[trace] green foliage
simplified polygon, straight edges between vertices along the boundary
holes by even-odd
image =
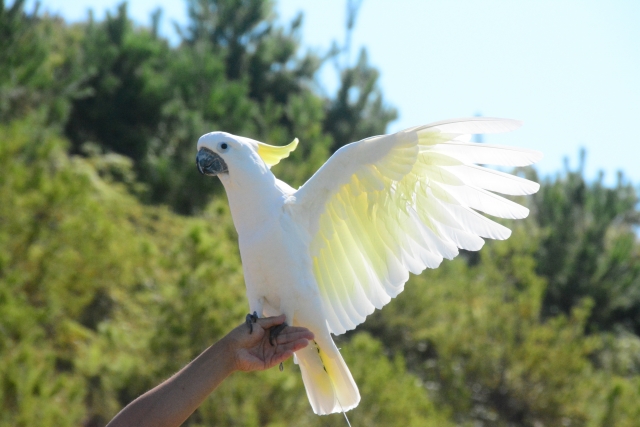
[[[299,34],[303,16],[298,17],[286,28],[275,25],[271,3],[260,0],[194,0],[187,2],[190,20],[179,46],[173,47],[157,35],[158,13],[151,29],[136,27],[128,16],[125,2],[102,22],[90,21],[70,28],[61,21],[24,12],[20,1],[0,14],[0,31],[6,34],[0,58],[6,66],[0,74],[0,110],[7,119],[22,117],[35,109],[45,108],[52,117],[50,121],[64,128],[74,154],[88,155],[96,151],[123,155],[132,159],[134,173],[143,186],[137,186],[136,193],[146,202],[169,205],[179,213],[193,213],[204,209],[209,196],[220,193],[220,186],[210,182],[202,184],[193,163],[194,145],[200,135],[212,130],[223,130],[252,137],[276,145],[283,145],[298,137],[302,143],[292,157],[298,167],[279,166],[276,170],[280,178],[295,186],[302,185],[326,159],[330,152],[349,142],[374,134],[383,133],[388,123],[396,117],[395,111],[383,106],[382,95],[376,84],[379,73],[367,63],[364,50],[357,65],[342,72],[342,86],[334,99],[317,95],[315,77],[322,61],[312,53],[300,54]]]
[[[640,216],[637,210],[638,196],[634,187],[619,174],[616,185],[611,189],[604,185],[602,173],[594,182],[586,182],[582,165],[575,171],[567,170],[552,180],[548,178],[543,182],[540,190],[533,198],[533,215],[542,232],[540,245],[536,252],[537,272],[549,281],[545,297],[543,315],[548,316],[570,312],[586,296],[595,303],[588,322],[588,330],[614,330],[618,328],[628,329],[640,335],[640,254],[637,242],[636,228],[640,223]],[[584,160],[584,151],[581,156],[581,165]]]
[[[146,185],[140,194],[146,202],[169,204],[180,213],[190,213],[203,209],[210,195],[221,191],[212,181],[203,185],[193,165],[194,143],[204,132],[219,129],[260,139],[278,145],[290,142],[296,136],[303,142],[293,158],[306,167],[281,168],[279,176],[295,185],[300,185],[327,159],[331,138],[322,127],[325,102],[312,91],[314,76],[320,61],[310,54],[299,58],[298,31],[302,20],[296,19],[287,30],[275,26],[271,17],[271,6],[264,2],[236,2],[227,0],[191,2],[188,9],[192,18],[181,45],[172,48],[152,30],[136,28],[128,17],[125,5],[120,6],[115,16],[108,15],[104,22],[81,25],[84,34],[79,49],[81,61],[77,67],[85,71],[79,83],[83,94],[71,99],[71,112],[65,124],[65,133],[72,140],[73,153],[86,153],[87,142],[96,145],[104,152],[113,152],[130,157],[139,180]]]
[[[40,128],[37,119],[0,129],[0,137],[10,143],[2,146],[0,164],[7,173],[0,182],[0,195],[4,201],[0,215],[0,241],[2,245],[0,272],[1,351],[0,390],[1,425],[31,425],[38,419],[41,425],[102,425],[121,407],[180,368],[242,319],[247,309],[235,233],[226,204],[215,201],[199,218],[182,218],[162,208],[144,207],[127,194],[124,186],[101,178],[93,165],[101,162],[66,156],[64,142]],[[190,425],[233,424],[241,420],[248,425],[287,425],[294,415],[305,425],[324,425],[339,416],[319,418],[310,411],[298,369],[289,364],[286,373],[271,372],[233,377],[189,420]],[[342,348],[361,387],[371,393],[352,416],[370,420],[372,425],[388,425],[388,420],[403,419],[411,426],[445,419],[422,391],[417,379],[407,372],[400,356],[388,361],[381,344],[363,334]],[[396,405],[388,401],[394,396],[404,396]],[[65,402],[64,411],[54,402]],[[256,384],[261,384],[259,393],[255,392]]]
[[[95,23],[92,19],[86,26],[81,48],[82,58],[80,65],[86,74],[83,84],[87,95],[73,100],[73,107],[65,128],[68,136],[72,142],[74,152],[80,152],[82,144],[88,141],[99,143],[104,149],[128,156],[137,164],[141,163],[147,153],[149,140],[154,134],[160,120],[163,104],[170,99],[169,81],[164,73],[169,58],[169,50],[166,41],[159,39],[147,30],[135,30],[127,15],[125,2],[119,8],[116,16],[108,15],[103,23]]]
[[[362,48],[356,66],[347,68],[341,72],[341,86],[335,99],[330,104],[324,126],[333,137],[334,141],[331,151],[335,151],[344,145],[370,136],[384,134],[388,124],[397,118],[397,113],[394,109],[386,107],[383,103],[382,95],[376,84],[380,73],[368,64],[366,50]]]
[[[336,151],[345,144],[375,135],[384,134],[388,124],[397,118],[397,112],[392,108],[384,105],[381,91],[377,85],[379,74],[377,70],[368,64],[366,47],[361,48],[358,59],[355,65],[351,64],[350,58],[352,37],[362,0],[346,0],[346,30],[344,46],[339,46],[335,40],[328,55],[333,61],[340,78],[341,85],[335,97],[328,104],[324,127],[333,137],[332,151]]]
[[[25,104],[31,104],[34,102],[28,99],[33,92],[28,91],[28,87],[47,87],[51,82],[46,78],[45,66],[47,51],[47,46],[34,21],[33,17],[27,18],[22,12],[24,0],[18,0],[8,9],[3,1],[0,5],[0,63],[4,64],[0,70],[0,117],[5,121],[15,116],[15,112],[19,112],[25,109]]]
[[[409,369],[421,378],[436,402],[450,409],[456,421],[461,424],[512,425],[530,426],[543,425],[615,425],[601,422],[613,400],[633,413],[636,407],[629,402],[639,398],[636,373],[629,379],[629,370],[620,376],[611,366],[596,368],[591,360],[607,346],[616,345],[612,336],[607,344],[598,335],[585,335],[585,325],[592,306],[591,300],[585,300],[568,316],[560,315],[541,323],[540,318],[546,282],[536,275],[533,255],[538,246],[536,230],[519,226],[509,241],[489,243],[482,251],[479,264],[469,268],[461,258],[411,280],[397,300],[368,320],[363,326],[383,342],[392,352],[405,355]],[[632,423],[633,419],[615,413],[621,425]]]
[[[158,13],[150,30],[133,25],[123,5],[105,20],[74,25],[24,9],[23,1],[0,5],[0,217],[0,426],[102,425],[135,397],[164,380],[241,321],[247,310],[237,239],[228,207],[215,180],[201,178],[193,165],[195,140],[205,132],[220,128],[281,145],[298,136],[302,143],[290,158],[273,168],[276,175],[299,186],[342,144],[381,132],[396,113],[384,104],[377,82],[378,72],[368,64],[364,50],[355,66],[347,63],[341,69],[341,87],[333,98],[317,94],[314,79],[321,61],[312,54],[300,54],[300,17],[283,29],[274,22],[271,3],[257,0],[193,0],[188,3],[191,20],[178,47],[157,36]],[[354,425],[479,426],[635,426],[640,415],[640,302],[637,192],[621,178],[612,189],[599,180],[588,182],[580,169],[543,180],[541,190],[532,200],[532,218],[517,224],[511,239],[489,243],[471,263],[461,258],[411,279],[403,293],[361,327],[336,339],[362,393],[362,403],[348,415]],[[185,425],[325,426],[344,423],[341,414],[318,418],[310,409],[298,369],[289,360],[285,370],[233,375],[198,409]]]
[[[2,380],[3,398],[0,404],[6,425],[32,425],[41,412],[50,425],[77,424],[88,411],[83,404],[88,392],[83,376],[74,372],[82,351],[94,341],[96,326],[110,316],[111,284],[130,280],[136,260],[122,243],[117,213],[123,206],[113,200],[117,193],[107,186],[94,187],[98,176],[82,161],[69,159],[64,150],[64,143],[38,126],[38,121],[34,119],[23,123],[17,122],[1,130],[0,166],[4,172],[0,181],[0,197],[3,202],[0,209],[0,286],[2,297],[0,302],[2,337],[0,352],[6,362]],[[106,301],[102,310],[90,310],[99,296]],[[66,402],[61,407],[51,403],[57,402]],[[106,206],[111,206],[115,212],[107,212]]]
[[[21,117],[33,110],[39,110],[44,113],[49,123],[56,124],[66,119],[69,108],[69,98],[78,95],[78,85],[82,77],[82,71],[77,66],[77,57],[75,49],[77,42],[77,35],[73,29],[66,30],[64,23],[56,19],[43,19],[34,12],[30,14],[24,11],[24,0],[15,0],[10,8],[6,6],[4,0],[0,4],[0,81],[0,123],[6,123],[13,119]]]

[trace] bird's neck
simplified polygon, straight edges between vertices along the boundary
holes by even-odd
[[[282,210],[282,205],[284,201],[284,195],[276,184],[276,179],[269,169],[265,169],[256,176],[230,176],[220,177],[226,191],[235,227],[240,235],[252,232],[261,228],[265,222],[274,220]]]

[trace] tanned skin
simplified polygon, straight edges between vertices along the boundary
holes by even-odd
[[[306,347],[315,336],[306,328],[286,326],[278,334],[276,338],[272,338],[273,345],[269,342],[271,335],[269,329],[284,324],[285,316],[281,316],[257,319],[253,324],[251,334],[246,323],[237,327],[219,341],[208,348],[196,358],[173,376],[156,387],[137,398],[116,415],[107,427],[141,426],[172,427],[181,425],[218,386],[227,376],[236,371],[245,371],[266,370],[279,364],[292,356],[294,352]]]

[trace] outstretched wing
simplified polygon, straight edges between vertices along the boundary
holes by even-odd
[[[476,165],[526,166],[541,159],[542,153],[525,149],[467,142],[470,134],[506,132],[519,127],[522,123],[512,120],[477,117],[440,122],[412,128],[390,135],[371,137],[342,147],[295,194],[295,209],[303,219],[312,237],[310,248],[315,276],[323,299],[329,327],[334,334],[340,334],[355,327],[377,308],[381,308],[402,291],[410,273],[419,274],[427,267],[436,268],[444,258],[453,259],[458,253],[458,249],[479,250],[485,242],[482,238],[507,239],[511,233],[509,229],[481,215],[477,211],[504,218],[525,218],[529,210],[496,194],[523,195],[535,193],[540,185],[522,178]]]

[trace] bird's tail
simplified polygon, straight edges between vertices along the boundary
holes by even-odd
[[[319,347],[315,341],[308,346],[296,352],[296,362],[300,367],[303,380],[310,403],[315,413],[321,415],[347,411],[356,407],[360,400],[360,395],[356,384],[348,368],[335,344],[332,349],[325,351]]]

